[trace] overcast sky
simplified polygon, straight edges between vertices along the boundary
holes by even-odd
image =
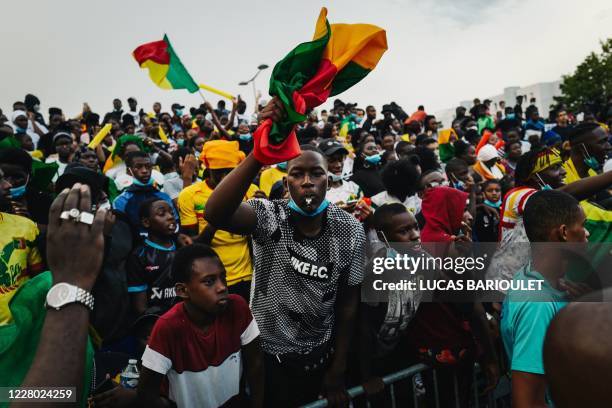
[[[499,94],[505,86],[523,86],[544,81],[552,81],[569,72],[590,52],[599,50],[599,41],[612,35],[612,3],[608,0],[460,0],[302,1],[272,0],[250,1],[146,0],[110,0],[86,2],[74,0],[3,2],[0,35],[2,46],[0,108],[9,114],[13,103],[30,91],[40,98],[45,117],[49,106],[60,106],[70,117],[80,111],[82,102],[88,102],[95,112],[102,114],[112,109],[112,99],[132,96],[149,112],[154,101],[161,101],[165,111],[173,101],[196,106],[201,98],[184,90],[162,90],[153,85],[145,71],[140,69],[130,54],[137,45],[160,39],[167,33],[177,53],[196,80],[235,94],[241,93],[252,109],[253,89],[237,86],[238,82],[249,79],[261,62],[272,66],[297,44],[311,39],[320,6],[327,5],[329,22],[359,22],[375,24],[386,29],[389,48],[374,71],[357,85],[340,96],[343,101],[379,106],[393,99],[411,113],[421,103],[431,112],[455,106],[462,100]],[[267,96],[270,68],[257,79],[257,87]],[[218,96],[206,94],[215,103]]]

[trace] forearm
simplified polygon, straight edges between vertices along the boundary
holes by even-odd
[[[52,386],[59,387],[77,387],[77,402],[81,399],[84,389],[82,382],[84,370],[89,318],[89,309],[79,304],[70,304],[59,310],[48,310],[44,322],[34,360],[21,386],[26,387],[48,387]],[[57,403],[46,406],[62,406],[65,404]]]
[[[225,226],[241,203],[252,182],[256,177],[262,166],[251,152],[242,163],[228,174],[215,188],[206,205],[205,212],[205,217],[207,221],[219,228]]]
[[[156,151],[159,155],[164,157],[168,160],[172,161],[172,155],[167,152],[164,150],[160,148],[157,148]]]
[[[36,122],[37,121],[32,120],[31,123],[32,123],[34,132],[41,137],[42,137],[45,135],[42,131],[38,126]]]
[[[480,303],[477,303],[474,308],[474,312],[472,316],[472,322],[474,329],[474,333],[484,351],[483,360],[487,362],[497,363],[498,361],[496,352],[487,325],[486,315],[484,309]]]
[[[225,128],[220,122],[214,110],[210,110],[211,118],[212,116],[212,121],[214,125],[224,137],[229,138],[231,137]]]
[[[236,108],[234,104],[234,108],[233,106],[227,125],[225,127],[226,130],[228,130],[232,128],[234,123],[236,112]]]
[[[263,364],[263,356],[260,350],[258,354],[246,367],[246,373],[250,391],[251,391],[251,408],[262,408],[264,405],[264,380],[265,376]]]
[[[102,148],[102,144],[101,143],[96,146],[95,151],[99,162],[101,166],[103,166],[106,160],[106,157]]]
[[[592,196],[598,192],[612,186],[612,171],[608,171],[603,174],[579,180],[564,186],[558,189],[573,196],[578,200],[583,200]]]
[[[209,222],[205,227],[203,231],[197,236],[196,241],[207,245],[211,245],[213,239],[215,234],[216,230]]]
[[[335,350],[331,368],[339,373],[343,373],[346,369],[346,360],[348,352],[349,340],[352,336],[353,332],[359,297],[359,291],[357,287],[346,286],[338,299],[339,303],[336,312],[337,330],[335,340]]]

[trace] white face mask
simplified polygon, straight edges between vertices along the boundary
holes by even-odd
[[[33,110],[36,112],[38,112],[40,108],[40,105],[36,104],[38,105],[34,105],[33,108]]]

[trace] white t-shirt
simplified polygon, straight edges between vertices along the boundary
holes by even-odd
[[[402,204],[414,215],[421,211],[421,205],[422,201],[417,195],[409,196],[402,203],[397,197],[390,195],[386,190],[377,194],[371,198],[373,206],[379,207],[385,204],[397,203]]]
[[[346,204],[351,196],[355,196],[359,197],[362,195],[360,189],[358,185],[352,181],[343,181],[341,186],[337,187],[332,187],[327,191],[326,195],[326,199],[335,204],[341,202]]]

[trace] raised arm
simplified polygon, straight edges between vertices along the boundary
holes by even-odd
[[[230,140],[231,136],[220,122],[212,106],[209,102],[205,102],[204,105],[205,107],[211,115],[213,124],[226,139]]]
[[[256,219],[254,211],[249,205],[242,203],[243,198],[262,166],[251,153],[242,163],[228,174],[214,190],[207,202],[205,210],[205,217],[207,221],[216,227],[234,233],[247,234],[252,233],[256,226]],[[274,97],[262,111],[262,121],[269,118],[277,122],[284,113],[282,103]]]
[[[599,175],[582,179],[566,185],[558,189],[559,190],[567,193],[573,196],[578,200],[583,200],[592,196],[598,192],[607,188],[612,184],[612,170]]]
[[[64,282],[91,291],[101,267],[104,248],[103,228],[106,210],[97,210],[92,226],[71,220],[63,220],[59,217],[63,212],[76,208],[83,212],[91,212],[91,199],[89,188],[76,183],[69,192],[65,190],[55,200],[50,208],[47,242],[48,263],[53,277],[53,284]],[[90,309],[79,303],[65,305],[59,310],[47,310],[35,356],[21,387],[77,387],[77,400],[81,399],[84,391],[83,379]],[[46,406],[62,406],[66,404],[54,403]]]
[[[230,116],[228,122],[225,127],[225,130],[230,130],[233,126],[237,109],[237,105],[238,101],[236,98],[232,98],[232,108]]]

